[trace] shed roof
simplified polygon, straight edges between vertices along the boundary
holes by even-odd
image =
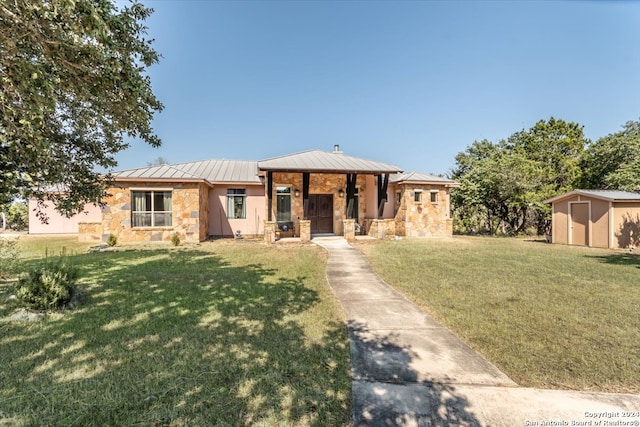
[[[458,183],[452,180],[442,177],[416,172],[410,172],[406,173],[394,174],[390,176],[390,183],[411,183],[438,184],[453,187],[457,187],[460,185]]]
[[[265,171],[296,172],[339,173],[401,173],[402,169],[395,165],[345,155],[339,151],[329,152],[318,150],[310,150],[302,152],[273,158],[264,160],[258,162],[258,169]]]
[[[261,181],[257,174],[257,161],[219,160],[205,160],[178,164],[153,166],[115,172],[111,175],[117,180],[155,180],[204,181],[210,183],[250,183],[260,184]]]
[[[544,201],[544,203],[552,203],[576,195],[581,195],[598,199],[615,202],[629,201],[636,202],[634,201],[640,202],[640,193],[636,193],[616,190],[584,190],[578,189],[557,196]]]

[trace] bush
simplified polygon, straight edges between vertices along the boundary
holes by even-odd
[[[28,208],[26,202],[14,202],[9,208],[7,212],[7,224],[8,228],[18,231],[26,230],[28,227]]]
[[[48,262],[44,265],[37,267],[23,275],[19,280],[15,288],[15,294],[17,299],[31,308],[41,310],[56,308],[61,308],[68,304],[72,299],[76,291],[76,281],[78,277],[78,271],[75,267],[71,265],[67,259],[64,259],[53,262]]]
[[[178,234],[176,233],[174,233],[171,238],[171,241],[174,246],[179,246],[181,241]]]
[[[6,278],[13,273],[17,264],[20,253],[17,240],[13,239],[0,238],[0,279]]]
[[[115,246],[117,243],[117,238],[114,234],[110,234],[108,237],[107,241],[107,245],[111,247]]]

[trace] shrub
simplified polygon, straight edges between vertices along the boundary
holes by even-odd
[[[65,258],[52,262],[50,261],[28,272],[20,278],[15,288],[15,294],[17,299],[31,308],[42,310],[54,308],[61,308],[71,301],[76,291],[76,281],[78,277],[78,270],[68,262],[70,261]]]
[[[6,278],[13,273],[17,264],[20,253],[18,246],[18,241],[14,239],[10,239],[0,238],[0,279]]]
[[[110,234],[108,237],[107,241],[107,245],[111,247],[115,246],[117,243],[117,238],[114,234]]]
[[[28,227],[28,208],[26,202],[15,202],[11,205],[10,205],[6,213],[6,217],[7,223],[8,228],[18,231],[26,230]]]
[[[171,241],[174,246],[179,246],[181,241],[178,234],[176,233],[174,233],[171,238]]]

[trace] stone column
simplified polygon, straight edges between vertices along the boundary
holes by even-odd
[[[311,221],[309,220],[300,220],[299,222],[300,232],[299,237],[300,235],[300,241],[303,242],[309,242],[311,239],[311,228],[310,230]]]
[[[344,219],[343,222],[343,234],[344,238],[348,241],[351,241],[355,240],[355,219]]]
[[[266,243],[275,243],[276,239],[276,222],[274,221],[265,221],[264,224],[264,238]]]

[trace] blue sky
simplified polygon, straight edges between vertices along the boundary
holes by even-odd
[[[619,130],[626,121],[640,119],[640,2],[466,1],[243,1],[143,0],[144,4],[156,10],[147,23],[155,48],[164,58],[149,70],[154,91],[166,109],[155,117],[153,127],[164,143],[158,150],[136,141],[117,157],[120,169],[141,167],[161,156],[173,163],[214,158],[258,160],[312,149],[331,150],[337,143],[346,154],[395,164],[407,171],[446,173],[454,167],[456,154],[478,139],[497,141],[551,116],[583,125],[587,137],[593,140]]]

